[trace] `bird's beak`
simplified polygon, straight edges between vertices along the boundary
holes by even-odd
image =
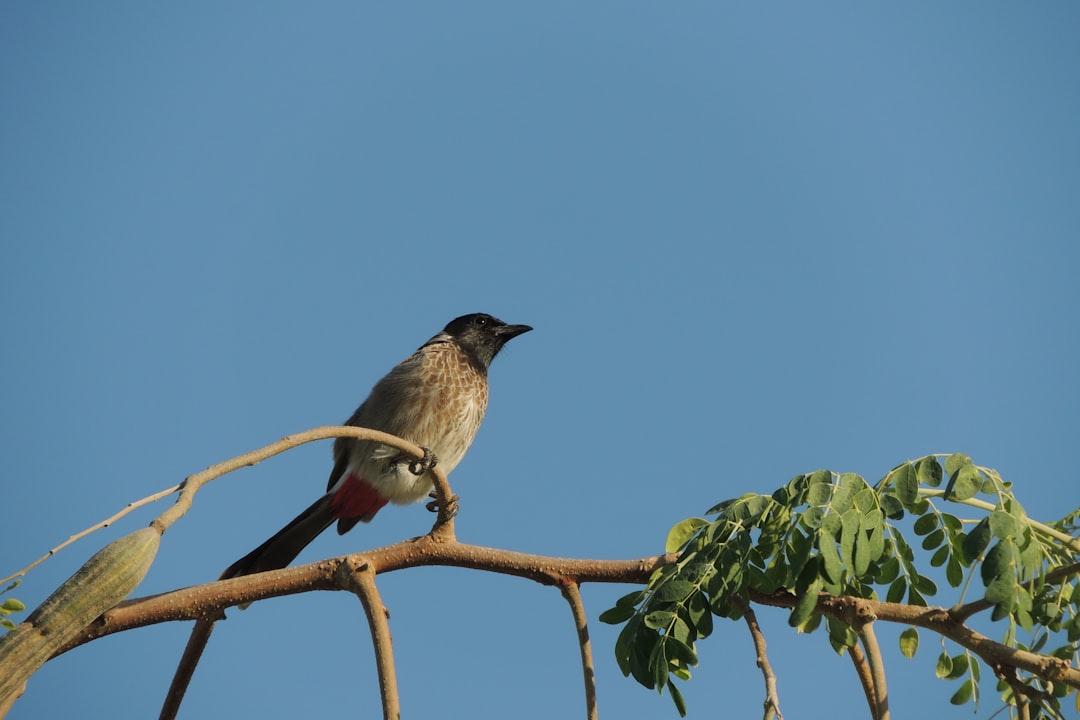
[[[498,328],[498,335],[503,342],[506,342],[515,337],[533,330],[532,326],[524,325],[507,325],[502,327]]]

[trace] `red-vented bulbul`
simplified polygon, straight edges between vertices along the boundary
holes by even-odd
[[[526,325],[509,325],[487,314],[471,314],[457,318],[381,379],[345,424],[388,432],[426,449],[447,474],[456,467],[471,444],[482,421],[488,401],[487,369],[495,356],[509,340],[533,329]],[[334,464],[325,494],[271,538],[223,571],[220,580],[285,567],[314,539],[336,521],[338,533],[343,534],[359,522],[369,522],[386,503],[407,504],[426,498],[434,487],[427,473],[413,474],[414,460],[385,445],[351,438],[338,438],[333,445]]]

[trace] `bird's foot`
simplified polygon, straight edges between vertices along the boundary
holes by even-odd
[[[438,461],[436,456],[428,447],[420,447],[423,451],[423,458],[410,461],[408,466],[410,473],[416,476],[421,476],[436,466]]]
[[[430,512],[437,512],[440,510],[436,492],[432,491],[429,495],[431,499],[424,507]],[[457,515],[458,509],[458,496],[452,495],[449,500],[447,516],[451,518]]]

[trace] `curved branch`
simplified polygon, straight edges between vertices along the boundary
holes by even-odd
[[[195,669],[207,644],[218,619],[224,619],[224,614],[219,612],[216,616],[208,618],[201,618],[197,620],[184,651],[182,657],[166,695],[162,708],[159,714],[159,720],[175,720]]]
[[[776,676],[768,659],[766,641],[756,618],[756,614],[750,605],[740,597],[734,597],[732,603],[739,606],[749,630],[755,647],[756,663],[762,673],[765,685],[766,695],[764,703],[764,720],[772,720],[772,718],[783,720],[783,716],[780,710]]]
[[[857,643],[848,648],[848,653],[863,689],[869,708],[872,718],[877,710],[877,698],[872,676],[866,657],[861,647]]]
[[[890,716],[888,696],[884,663],[880,647],[877,641],[873,626],[874,622],[870,621],[857,627],[857,632],[863,644],[874,690],[875,701],[872,713],[874,720],[889,720]]]
[[[598,720],[597,700],[595,678],[595,672],[587,623],[587,619],[578,583],[574,581],[567,581],[560,583],[561,592],[571,608],[578,636],[584,683],[588,720]]]
[[[394,435],[370,429],[350,426],[323,426],[285,437],[274,443],[214,465],[185,479],[179,496],[175,504],[150,523],[162,533],[190,510],[195,495],[203,485],[234,470],[253,465],[298,446],[320,440],[342,437],[373,441],[388,446],[419,459],[424,457],[423,449]],[[444,472],[437,466],[428,471],[432,474],[436,493],[441,505],[436,527],[449,524],[449,534],[453,533],[451,507],[453,499]]]
[[[63,549],[98,530],[105,528],[134,510],[180,491],[180,495],[173,506],[153,520],[151,524],[162,533],[190,510],[195,495],[203,485],[234,470],[253,465],[300,445],[324,439],[347,437],[378,442],[418,458],[423,458],[423,449],[398,437],[378,431],[350,426],[323,426],[285,437],[274,443],[217,464],[186,478],[184,482],[128,504],[119,512],[70,537],[24,568],[0,580],[1,585],[24,575]],[[445,473],[437,466],[430,470],[438,505],[438,516],[432,532],[442,539],[454,539],[453,519],[457,505],[457,498],[451,493]]]
[[[375,573],[370,564],[365,562],[356,567],[349,561],[339,566],[338,574],[344,586],[358,596],[363,606],[372,637],[379,681],[384,720],[397,720],[401,713],[391,635],[388,623],[388,615],[375,583]]]

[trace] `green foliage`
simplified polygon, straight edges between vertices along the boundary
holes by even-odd
[[[14,598],[9,598],[0,603],[0,628],[9,630],[14,629],[15,623],[7,617],[16,612],[20,612],[25,611],[25,605],[20,601]],[[7,587],[0,591],[0,595],[5,594],[19,585],[22,581],[16,580]]]
[[[1064,635],[1064,644],[1050,654],[1075,661],[1080,633],[1080,598],[1075,567],[1050,574],[1077,563],[1080,545],[1074,538],[1080,521],[1080,509],[1049,526],[1029,519],[1007,483],[993,469],[976,466],[967,455],[955,454],[902,463],[873,486],[856,473],[839,474],[824,470],[797,476],[770,495],[748,494],[718,504],[707,512],[716,519],[689,518],[673,527],[667,539],[668,552],[682,551],[678,563],[656,570],[645,589],[624,596],[600,620],[614,624],[625,623],[614,649],[620,669],[647,688],[670,692],[681,716],[687,711],[674,679],[687,680],[697,663],[696,642],[712,633],[713,617],[739,619],[745,602],[754,598],[787,598],[791,610],[787,621],[799,632],[812,632],[822,624],[821,597],[847,596],[923,606],[940,591],[930,574],[935,574],[958,592],[953,607],[983,599],[989,606],[991,619],[1002,623],[1004,644],[1024,648],[1016,639],[1017,629],[1033,636],[1032,649]],[[939,678],[960,682],[952,703],[979,702],[979,661],[967,650],[955,655],[941,653],[934,671]],[[1019,677],[1000,694],[1007,705],[1015,706],[1014,686],[1028,685],[1031,709],[1057,718],[1060,700],[1070,689],[1036,677]],[[828,618],[828,639],[838,653],[858,642],[855,629],[832,613]],[[919,633],[912,627],[901,634],[901,653],[912,658],[918,649]]]

